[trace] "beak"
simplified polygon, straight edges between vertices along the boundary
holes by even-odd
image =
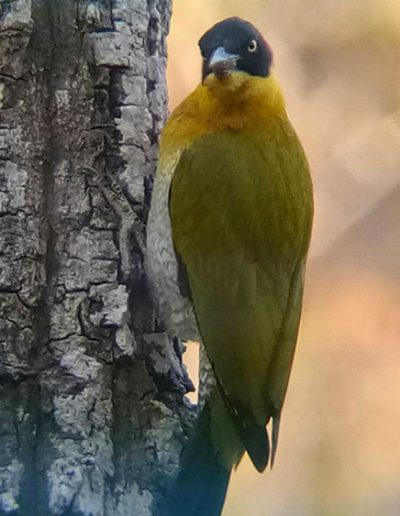
[[[238,55],[228,53],[223,47],[218,47],[211,55],[208,65],[209,69],[219,78],[225,77],[232,71],[236,70],[236,64],[240,56]]]

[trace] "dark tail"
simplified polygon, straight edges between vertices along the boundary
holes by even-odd
[[[179,473],[167,497],[165,510],[162,516],[220,516],[223,507],[233,463],[226,451],[220,448],[217,443],[220,439],[219,431],[214,432],[215,417],[222,414],[215,409],[215,396],[213,396],[204,406],[196,422],[191,435],[182,453]],[[217,421],[218,427],[221,421]]]

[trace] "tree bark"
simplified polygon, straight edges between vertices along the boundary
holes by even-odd
[[[169,341],[151,303],[143,265],[145,226],[156,156],[158,134],[166,116],[165,43],[171,10],[170,0],[3,0],[0,4],[0,514],[37,515],[152,515],[175,471],[191,412],[182,398],[191,385],[181,360],[181,344]]]

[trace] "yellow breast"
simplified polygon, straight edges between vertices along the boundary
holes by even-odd
[[[161,135],[159,171],[171,170],[171,160],[175,161],[177,156],[198,137],[207,134],[229,130],[236,131],[246,129],[255,130],[265,128],[270,121],[279,117],[286,117],[284,99],[278,82],[273,74],[267,77],[255,77],[242,72],[235,72],[223,79],[217,79],[214,75],[210,75],[172,113]]]

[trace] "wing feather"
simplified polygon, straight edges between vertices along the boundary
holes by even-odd
[[[312,196],[307,164],[297,139],[293,140],[294,149],[282,151],[262,134],[247,135],[229,132],[203,136],[183,153],[177,166],[171,186],[170,209],[174,244],[185,268],[198,324],[207,353],[244,443],[257,469],[262,469],[269,450],[259,445],[257,428],[264,428],[270,417],[275,417],[272,447],[272,456],[276,451],[279,417],[286,389],[297,336],[301,307],[303,258],[307,250],[312,216]]]

